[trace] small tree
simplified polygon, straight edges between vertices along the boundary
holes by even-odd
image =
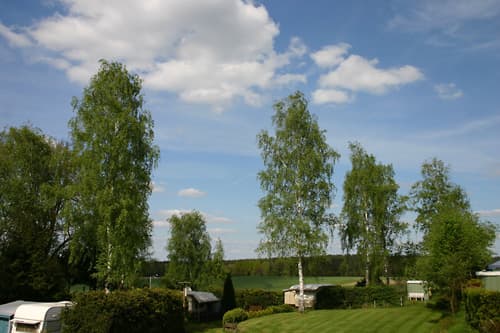
[[[222,313],[224,313],[235,308],[236,308],[236,301],[235,292],[232,280],[231,273],[227,273],[224,283],[223,292],[221,303]]]
[[[170,232],[170,236],[167,247],[169,263],[166,278],[173,283],[184,281],[189,281],[196,288],[207,285],[212,275],[211,268],[211,250],[210,237],[206,229],[206,223],[202,215],[196,211],[173,216],[169,220],[171,227]]]
[[[333,217],[326,212],[331,205],[335,188],[332,179],[334,164],[340,155],[327,144],[325,132],[320,129],[316,119],[309,113],[306,99],[302,93],[298,92],[274,104],[275,114],[272,119],[275,130],[275,136],[271,136],[267,131],[262,131],[258,136],[258,143],[265,168],[258,175],[264,195],[259,201],[262,219],[258,227],[259,232],[264,236],[257,251],[268,255],[291,256],[298,258],[298,268],[300,291],[299,311],[304,311],[303,296],[303,280],[302,259],[307,256],[323,254],[328,243],[329,233],[333,226]]]

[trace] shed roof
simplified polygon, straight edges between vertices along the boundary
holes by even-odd
[[[186,296],[190,296],[192,297],[199,303],[205,303],[216,302],[220,300],[214,295],[215,294],[209,292],[195,291],[188,291]]]
[[[304,291],[316,291],[320,289],[326,287],[330,287],[335,285],[331,284],[304,284]],[[284,291],[298,291],[300,290],[300,286],[298,285],[294,285],[287,289],[282,290]]]

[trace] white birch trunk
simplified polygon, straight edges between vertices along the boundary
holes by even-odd
[[[369,281],[370,276],[369,272],[370,260],[369,245],[367,245],[366,248],[366,259],[365,274],[366,286],[369,286],[370,280]],[[365,223],[366,237],[368,237],[369,233],[368,215],[365,211],[364,216],[365,214]]]
[[[299,258],[298,266],[299,280],[299,312],[302,313],[303,313],[305,308],[304,305],[304,282],[303,277],[302,260],[300,256]]]

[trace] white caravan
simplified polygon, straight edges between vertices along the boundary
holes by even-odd
[[[21,305],[16,309],[14,317],[12,320],[13,326],[12,333],[61,333],[61,313],[64,308],[73,304],[67,301],[62,302],[50,303],[39,303],[25,304]]]

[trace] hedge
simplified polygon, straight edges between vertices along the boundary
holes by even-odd
[[[465,298],[466,320],[471,326],[483,332],[500,332],[500,292],[484,290],[484,289],[475,288],[466,290],[465,294]]]
[[[94,291],[76,294],[74,299],[75,305],[63,312],[63,333],[120,333],[124,332],[137,333],[148,332],[152,333],[169,332],[184,332],[184,317],[182,303],[182,296],[180,292],[160,289],[137,289],[126,291],[115,291],[107,294],[102,291]]]
[[[249,310],[251,306],[258,306],[264,308],[271,306],[283,304],[283,292],[279,291],[269,291],[257,289],[243,289],[236,291],[236,305],[241,308],[244,308],[245,310]]]
[[[227,323],[238,323],[244,321],[248,319],[248,312],[241,308],[236,308],[226,312],[223,317],[223,325]]]

